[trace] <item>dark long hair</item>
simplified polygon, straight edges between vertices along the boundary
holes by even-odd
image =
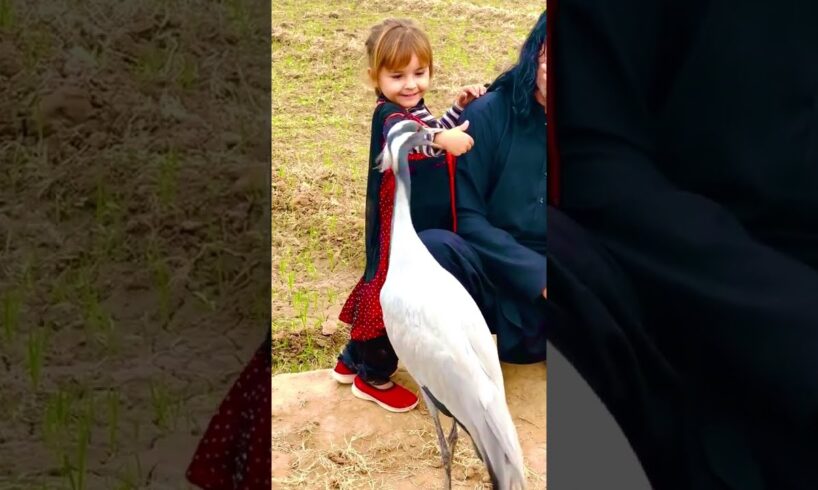
[[[526,117],[531,113],[532,105],[535,101],[534,95],[536,88],[536,79],[540,49],[546,40],[546,14],[544,10],[529,34],[522,47],[516,64],[502,74],[489,86],[488,91],[497,90],[506,90],[511,93],[513,112],[520,117]]]

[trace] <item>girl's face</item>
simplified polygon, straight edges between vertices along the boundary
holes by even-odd
[[[429,85],[430,80],[429,67],[421,65],[414,54],[408,65],[398,70],[381,69],[378,75],[378,87],[382,94],[390,101],[406,109],[414,107],[423,97]]]

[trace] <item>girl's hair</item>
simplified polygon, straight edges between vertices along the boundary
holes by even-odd
[[[531,112],[533,103],[535,103],[534,95],[536,88],[536,77],[539,64],[540,49],[546,41],[546,12],[544,11],[538,19],[521,49],[517,63],[497,78],[489,87],[488,91],[499,89],[508,90],[511,94],[513,111],[517,116],[527,117]]]
[[[387,19],[371,28],[369,36],[366,41],[367,61],[369,72],[369,80],[375,88],[377,94],[382,95],[377,86],[378,77],[381,69],[385,68],[389,70],[400,69],[409,64],[413,55],[417,56],[420,65],[428,65],[430,78],[433,72],[433,61],[431,45],[426,35],[412,20],[404,19]]]

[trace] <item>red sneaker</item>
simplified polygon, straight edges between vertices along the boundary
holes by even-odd
[[[418,403],[418,397],[410,391],[394,382],[391,388],[384,390],[380,390],[371,386],[362,380],[359,376],[355,376],[354,381],[351,388],[354,395],[359,398],[374,402],[383,408],[391,412],[401,413],[409,411],[416,407]]]
[[[342,361],[338,360],[338,361],[334,369],[330,373],[333,379],[342,384],[352,384],[355,377],[356,377],[357,373],[349,369]]]

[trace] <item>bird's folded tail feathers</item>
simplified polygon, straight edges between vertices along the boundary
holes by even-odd
[[[477,431],[481,433],[478,448],[491,476],[495,488],[499,490],[524,490],[526,486],[525,469],[522,452],[519,442],[518,435],[504,398],[501,393],[500,396],[495,396],[485,410],[483,424],[478,424]]]

